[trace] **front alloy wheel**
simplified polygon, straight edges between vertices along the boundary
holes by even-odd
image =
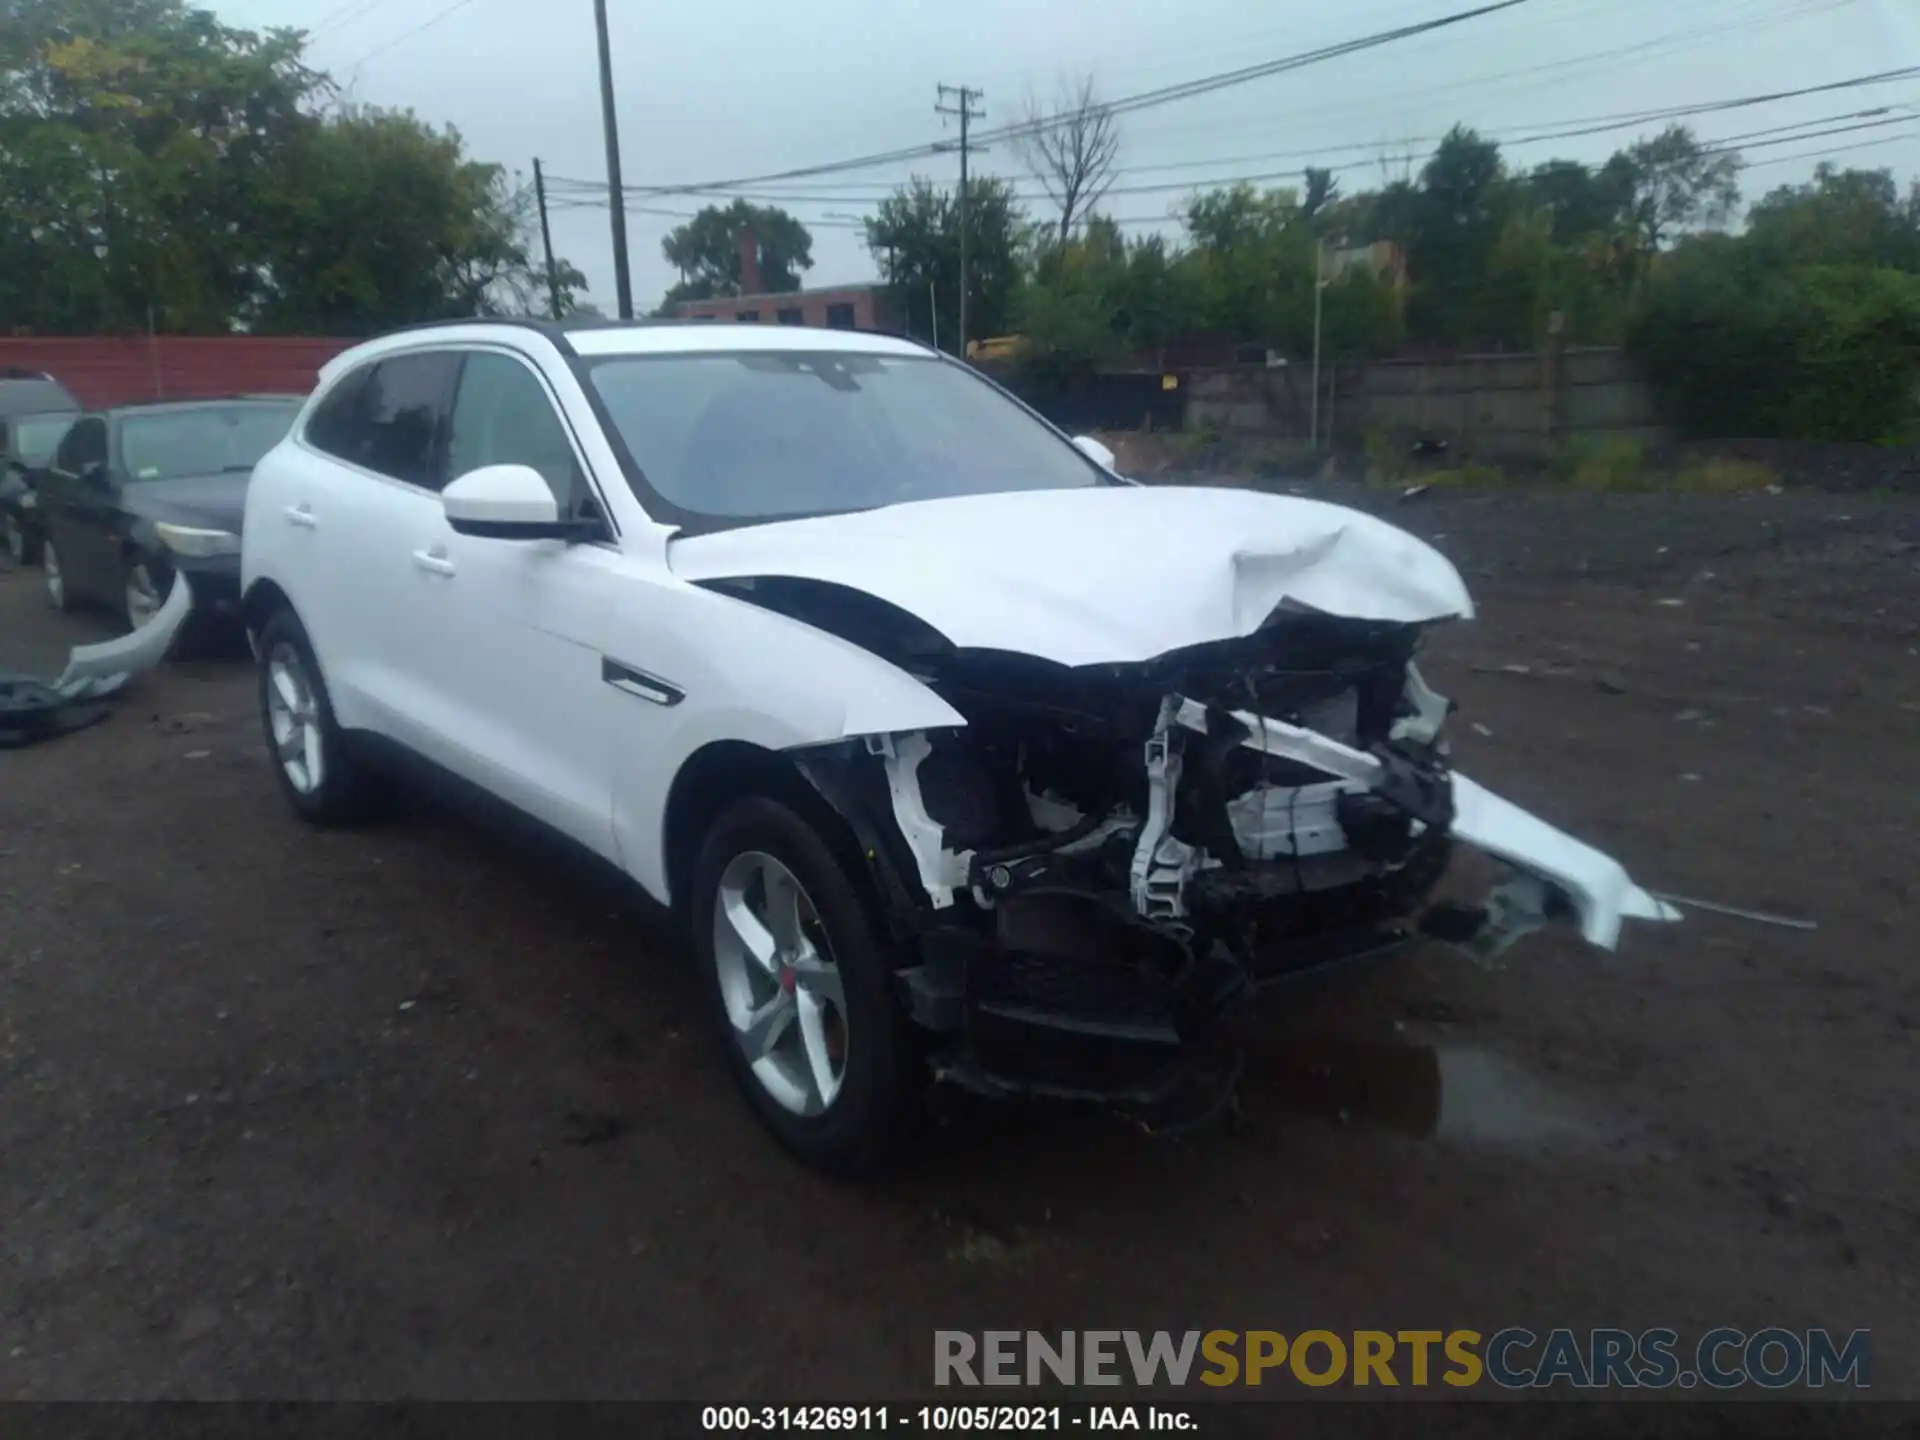
[[[898,958],[859,864],[859,853],[828,812],[763,794],[740,797],[713,820],[694,863],[688,909],[715,1025],[735,1078],[760,1119],[796,1155],[821,1169],[843,1174],[873,1173],[894,1158],[917,1126],[926,1079],[922,1045],[898,995]]]
[[[841,980],[812,898],[783,862],[761,851],[738,854],[723,870],[713,908],[713,948],[718,982],[735,1041],[755,1080],[778,1105],[797,1115],[818,1116],[835,1102],[846,1076],[848,1029]]]

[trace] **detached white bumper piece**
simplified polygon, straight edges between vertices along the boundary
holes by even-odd
[[[1450,776],[1454,809],[1450,833],[1562,894],[1576,913],[1582,938],[1604,949],[1616,948],[1623,920],[1678,921],[1683,915],[1636,885],[1618,861],[1566,834],[1455,771]],[[1232,713],[1249,734],[1239,743],[1248,748],[1298,761],[1338,778],[1376,790],[1388,782],[1387,767],[1379,757],[1312,730],[1246,712]],[[1545,919],[1549,895],[1538,882],[1499,891],[1495,897],[1496,920],[1483,947],[1490,954]],[[1205,707],[1177,695],[1165,701],[1162,725],[1178,724],[1205,734],[1208,727]]]
[[[1456,771],[1452,777],[1455,816],[1452,835],[1509,864],[1545,879],[1566,895],[1578,913],[1580,933],[1589,943],[1612,950],[1617,944],[1623,920],[1679,921],[1682,914],[1635,884],[1618,861],[1552,826]]]
[[[66,667],[50,687],[70,700],[98,699],[120,688],[131,676],[160,664],[192,608],[193,596],[187,578],[177,572],[166,602],[147,624],[116,639],[72,648]]]

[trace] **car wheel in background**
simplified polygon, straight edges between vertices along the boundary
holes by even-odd
[[[42,544],[41,558],[47,597],[52,608],[62,613],[74,609],[74,600],[67,584],[65,572],[58,551],[50,539]]]
[[[277,610],[261,629],[258,641],[257,666],[259,697],[269,755],[284,794],[302,817],[316,824],[341,824],[369,817],[377,807],[378,781],[350,747],[334,716],[308,637],[291,610]]]
[[[37,558],[33,541],[16,515],[8,514],[0,518],[0,530],[4,530],[4,540],[6,552],[16,565],[24,567],[34,564]]]
[[[130,630],[138,630],[150,623],[159,612],[166,598],[157,581],[153,571],[146,561],[136,556],[131,558],[123,565],[122,608],[124,617]]]
[[[763,1121],[797,1156],[821,1169],[844,1174],[871,1174],[892,1159],[916,1126],[925,1085],[916,1034],[896,997],[889,954],[867,900],[813,824],[785,805],[759,796],[736,801],[711,827],[695,868],[690,910],[700,965],[732,1072]]]

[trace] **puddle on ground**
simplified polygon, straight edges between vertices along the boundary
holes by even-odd
[[[1465,1144],[1525,1145],[1594,1134],[1596,1126],[1573,1105],[1513,1064],[1484,1049],[1456,1043],[1370,1042],[1314,1035],[1292,1042],[1275,1038],[1269,1051],[1250,1057],[1241,1088],[1241,1109],[1251,1118],[1266,1110]]]

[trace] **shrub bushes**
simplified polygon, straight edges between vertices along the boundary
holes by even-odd
[[[1684,245],[1658,266],[1631,336],[1631,346],[1682,426],[1691,433],[1729,437],[1779,437],[1900,442],[1914,439],[1920,423],[1920,277],[1893,269],[1859,265],[1774,269],[1761,264],[1724,236]]]

